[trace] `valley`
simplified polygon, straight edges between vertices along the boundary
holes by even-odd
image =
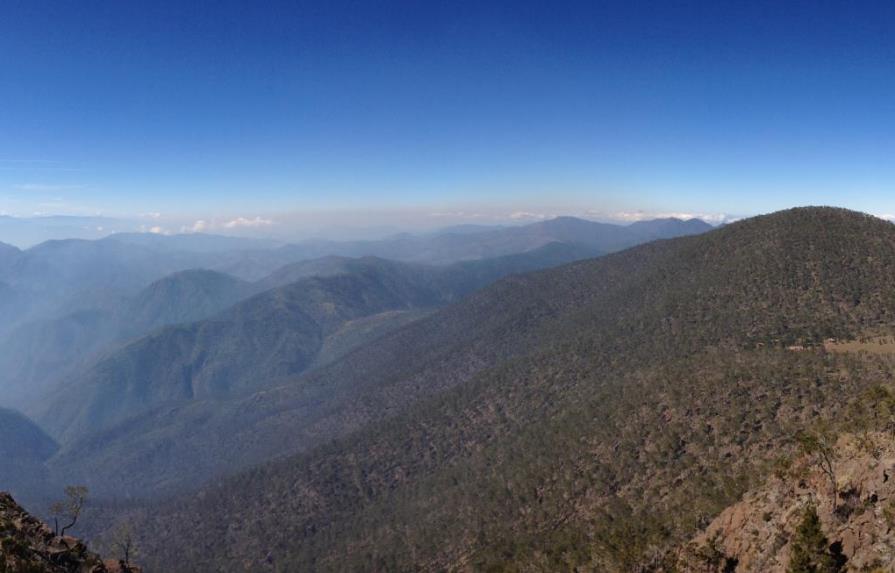
[[[890,343],[881,333],[895,325],[895,301],[888,286],[895,278],[895,226],[880,220],[840,209],[806,207],[739,222],[707,233],[651,242],[628,250],[577,261],[579,250],[552,245],[522,254],[438,267],[373,258],[331,258],[285,267],[262,282],[268,290],[203,274],[237,302],[217,314],[189,301],[184,308],[210,317],[159,328],[120,347],[60,386],[60,400],[46,402],[37,420],[49,433],[42,453],[29,458],[36,488],[21,490],[39,508],[44,493],[67,483],[84,483],[94,495],[93,518],[83,531],[100,540],[118,523],[133,524],[147,570],[217,570],[240,562],[247,571],[266,566],[288,570],[349,570],[464,569],[635,571],[697,570],[716,519],[750,492],[761,491],[783,459],[800,464],[799,436],[823,426],[831,435],[873,433],[884,450],[888,415],[876,414],[877,397],[893,393]],[[167,300],[218,299],[195,287],[154,287]],[[726,558],[753,562],[748,544],[732,538],[717,546]],[[786,537],[799,505],[794,500],[776,535]],[[204,550],[206,539],[224,540],[216,551]],[[845,555],[862,563],[855,541]]]
[[[134,0],[12,0],[0,17],[0,573],[895,573],[895,104],[895,2],[578,1]]]

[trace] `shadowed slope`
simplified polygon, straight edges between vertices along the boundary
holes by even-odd
[[[13,491],[21,495],[30,496],[42,491],[46,477],[44,463],[59,449],[55,442],[30,420],[16,411],[0,408],[0,482],[4,489]]]

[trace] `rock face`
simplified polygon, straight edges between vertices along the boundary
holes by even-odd
[[[841,436],[832,449],[832,472],[824,471],[815,455],[798,458],[790,467],[778,469],[762,489],[748,493],[742,500],[724,511],[699,535],[678,551],[669,570],[688,572],[740,572],[785,573],[789,568],[794,535],[809,503],[815,505],[828,545],[827,552],[843,563],[840,571],[895,572],[895,437],[890,434],[875,433]]]
[[[99,556],[89,551],[81,541],[68,536],[62,537],[56,536],[50,528],[18,506],[10,495],[0,491],[0,572],[23,573],[139,573],[139,569],[114,560],[103,561]]]

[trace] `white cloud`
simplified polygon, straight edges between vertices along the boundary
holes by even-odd
[[[201,233],[207,231],[210,227],[208,223],[204,220],[198,220],[193,223],[193,225],[188,227],[186,226],[182,228],[182,232],[189,233]]]
[[[253,228],[270,226],[275,223],[271,220],[262,218],[259,216],[250,219],[243,217],[239,217],[235,219],[225,222],[222,226],[227,229],[242,228]]]
[[[631,223],[641,221],[666,218],[675,218],[684,220],[691,219],[700,219],[708,223],[715,225],[733,222],[741,218],[723,213],[672,212],[627,211],[629,212],[617,212],[607,215],[608,218],[620,221]],[[590,214],[595,215],[599,214],[591,210]]]
[[[171,235],[172,233],[169,229],[156,225],[153,226],[141,225],[140,224],[139,231],[143,233],[148,233],[160,235]]]
[[[523,211],[518,211],[510,214],[509,218],[513,220],[543,220],[555,217],[549,214],[529,212]]]
[[[209,220],[201,219],[197,220],[191,225],[186,225],[181,228],[181,233],[200,233],[209,232],[218,229],[225,229],[230,230],[247,228],[246,229],[265,227],[273,226],[276,223],[272,220],[263,218],[259,216],[252,218],[240,217],[222,222],[215,220]]]

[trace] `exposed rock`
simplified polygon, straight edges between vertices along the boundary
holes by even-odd
[[[792,538],[808,503],[814,503],[829,545],[828,553],[846,559],[843,571],[863,571],[872,572],[895,571],[895,481],[889,478],[895,474],[895,437],[889,434],[844,435],[836,443],[834,469],[836,485],[835,497],[830,477],[807,457],[800,458],[788,469],[776,472],[761,489],[748,493],[741,501],[725,510],[701,533],[675,554],[673,570],[685,572],[738,572],[785,573],[789,564]]]
[[[140,569],[114,560],[103,561],[99,556],[89,551],[85,544],[70,536],[58,536],[45,524],[29,514],[17,504],[9,494],[0,492],[0,572],[23,573],[138,573]]]

